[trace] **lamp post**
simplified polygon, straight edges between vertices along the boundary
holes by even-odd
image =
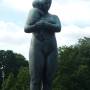
[[[0,67],[2,80],[2,90],[6,90],[4,88],[5,74],[5,60],[6,56],[5,51],[2,50],[0,53]]]
[[[5,73],[4,72],[4,65],[2,65],[1,70],[2,70],[2,74],[3,82],[4,82]]]
[[[2,74],[2,83],[4,83],[5,74],[4,71],[4,65],[1,64],[1,69],[0,67]],[[3,90],[4,90],[4,84],[2,84],[3,86]]]

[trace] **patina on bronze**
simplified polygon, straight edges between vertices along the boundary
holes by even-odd
[[[55,71],[56,73],[57,61],[57,45],[55,36],[55,32],[60,32],[61,28],[61,24],[59,19],[58,16],[50,14],[48,11],[51,5],[52,1],[53,0],[34,0],[32,6],[33,4],[33,8],[30,11],[28,17],[24,30],[27,33],[32,33],[32,38],[30,47],[29,60],[30,72],[31,76],[30,83],[30,90],[52,90],[52,81],[54,77]]]

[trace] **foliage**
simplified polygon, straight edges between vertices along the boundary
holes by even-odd
[[[14,77],[13,73],[10,73],[7,79],[6,78],[2,85],[2,90],[29,90],[29,81],[30,83],[29,79],[30,81],[29,76],[29,72],[28,74],[29,70],[28,72],[28,67],[21,67],[17,76],[18,77]]]
[[[18,71],[21,66],[25,66],[26,67],[27,66],[28,68],[28,61],[25,60],[24,56],[20,55],[22,54],[17,54],[10,50],[4,51],[5,50],[1,50],[0,53],[0,61],[1,65],[5,66],[4,67],[4,71],[6,75],[6,76],[10,73],[12,72],[13,73],[15,74],[13,75],[17,74]]]
[[[29,76],[29,71],[27,67],[21,67],[17,76],[16,87],[17,90],[29,90],[29,81],[30,83],[29,79],[30,81]]]
[[[66,46],[59,48],[59,50],[58,65],[59,65],[56,77],[54,80],[54,84],[53,86],[54,90],[90,90],[90,71],[89,73],[90,67],[90,38],[83,38],[85,39],[80,39],[78,44],[74,46]]]
[[[2,86],[2,90],[12,90],[12,88],[13,88],[15,83],[15,79],[13,73],[10,73],[7,79],[3,82]]]
[[[84,39],[80,39],[78,43],[78,44],[71,46],[67,46],[59,47],[58,50],[58,69],[56,73],[55,79],[53,81],[53,90],[90,90],[90,71],[89,73],[90,69],[90,38],[86,38],[86,36]],[[2,89],[0,89],[1,90],[29,90],[29,85],[30,79],[28,67],[28,63],[22,55],[14,53],[11,51],[10,50],[8,51],[1,50],[0,53],[0,66],[1,68],[3,63],[6,78],[5,79],[2,85]],[[2,77],[0,77],[0,80],[2,80]],[[1,76],[2,72],[0,75]]]
[[[3,80],[2,75],[2,70],[4,73],[4,79],[7,79],[11,72],[12,74],[13,72],[14,77],[17,77],[17,75],[19,71],[20,68],[23,67],[28,67],[28,61],[25,60],[27,59],[23,58],[25,57],[20,54],[14,53],[14,52],[10,50],[4,51],[5,50],[0,50],[0,87],[1,85]],[[3,67],[3,68],[2,69],[2,67]]]

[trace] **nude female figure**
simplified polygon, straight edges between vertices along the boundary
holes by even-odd
[[[32,33],[32,38],[30,48],[29,58],[30,72],[31,76],[30,85],[30,90],[41,90],[41,86],[42,88],[42,90],[52,90],[52,81],[54,77],[54,74],[56,70],[57,64],[57,45],[55,36],[55,32],[60,32],[61,28],[61,24],[59,19],[58,16],[54,15],[51,15],[48,11],[51,5],[52,1],[53,0],[34,0],[33,4],[33,8],[30,12],[25,26],[24,31],[27,33]]]

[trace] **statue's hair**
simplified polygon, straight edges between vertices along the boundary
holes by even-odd
[[[32,4],[34,6],[32,7],[41,8],[39,9],[43,8],[40,6],[42,6],[42,2],[38,0],[34,0]]]
[[[34,0],[32,4],[34,6],[32,7],[38,8],[42,10],[46,10],[47,9],[43,6],[45,6],[43,0]],[[52,1],[52,0],[49,0],[51,5]]]

